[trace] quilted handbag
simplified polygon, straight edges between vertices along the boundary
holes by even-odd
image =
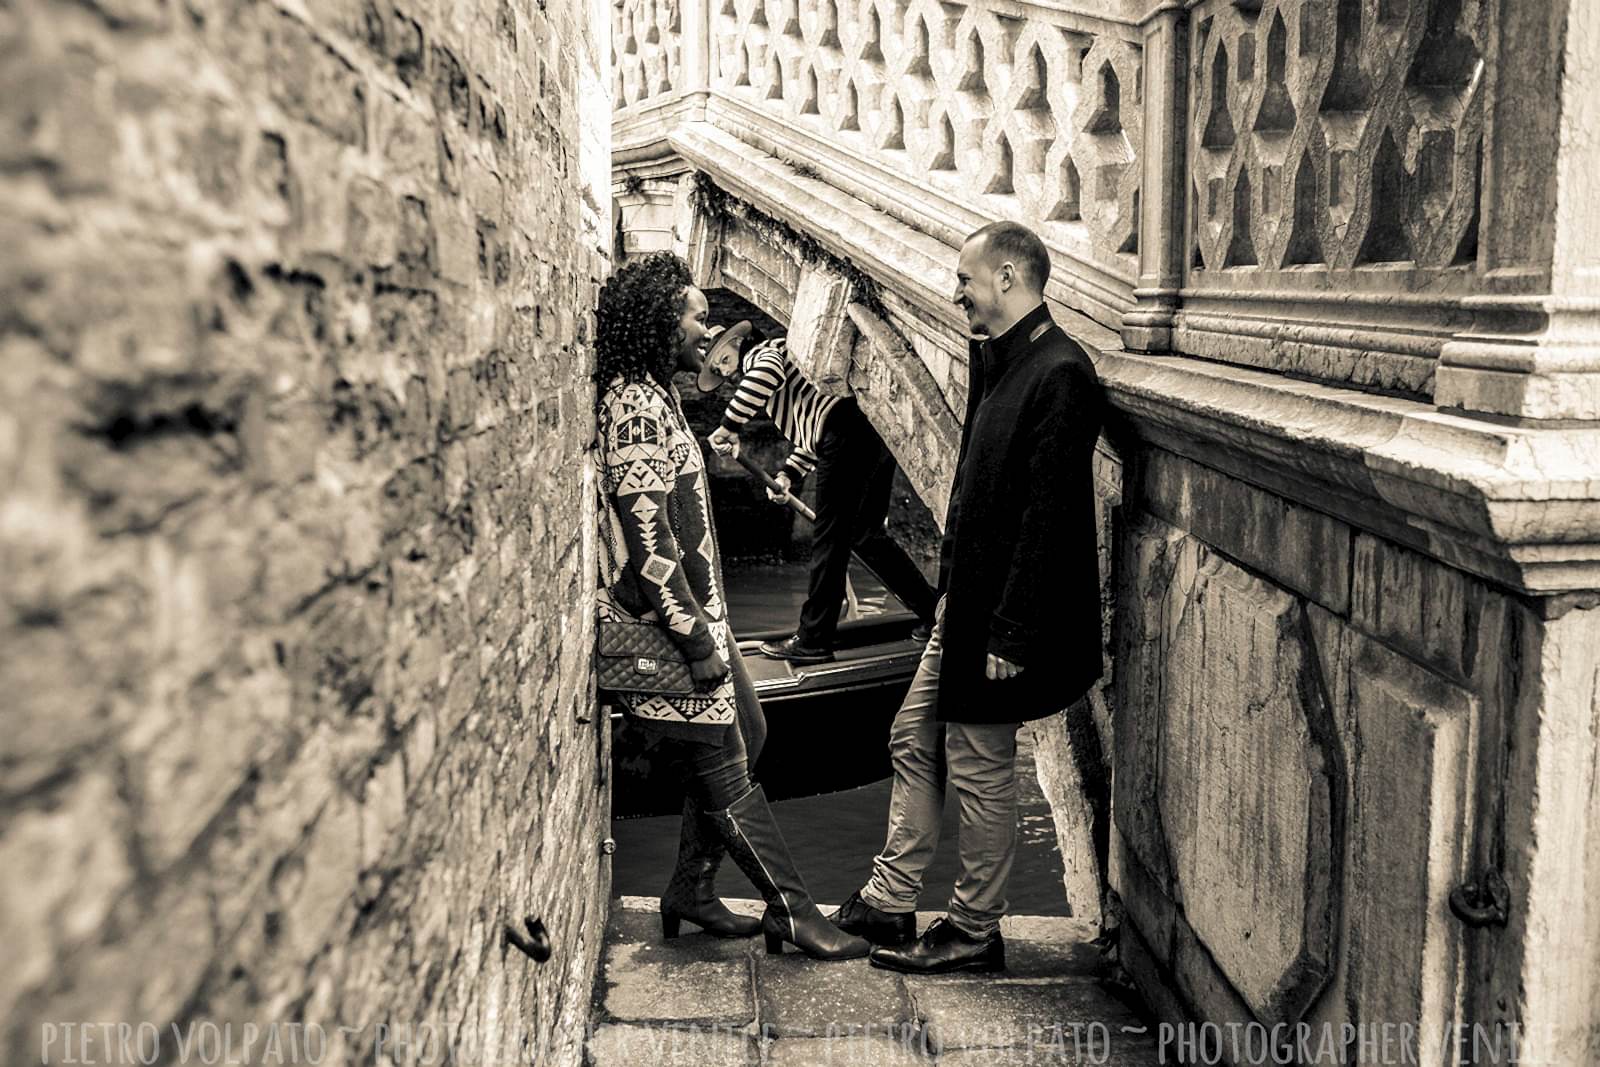
[[[601,619],[597,625],[597,680],[599,688],[613,692],[686,695],[696,691],[689,665],[679,648],[662,627],[655,624]]]

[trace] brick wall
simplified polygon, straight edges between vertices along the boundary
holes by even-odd
[[[604,9],[582,0],[28,0],[0,6],[0,478],[0,944],[0,1061],[33,1063],[69,1022],[154,1023],[164,1056],[176,1055],[172,1023],[307,1024],[325,1028],[324,1063],[368,1057],[380,1033],[477,1043],[476,1062],[575,1063],[607,898],[605,732],[591,705],[587,595],[592,570],[580,451],[591,434],[591,312],[610,212]],[[547,924],[555,954],[542,966],[504,945],[501,929],[528,914]]]

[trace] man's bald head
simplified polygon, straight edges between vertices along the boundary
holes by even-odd
[[[1033,231],[1017,223],[1003,221],[987,225],[972,233],[962,247],[956,268],[957,287],[951,299],[965,311],[970,334],[975,337],[997,336],[1041,303],[1050,268],[1048,254],[1041,240]]]
[[[1009,261],[1017,271],[1017,280],[1033,294],[1042,297],[1050,272],[1050,259],[1045,245],[1036,233],[1022,224],[1011,221],[998,221],[984,226],[970,234],[966,242],[981,242],[979,249],[980,255],[994,270]]]

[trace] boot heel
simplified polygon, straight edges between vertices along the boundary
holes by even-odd
[[[663,940],[672,940],[678,938],[680,931],[680,917],[674,914],[662,913],[661,918]]]
[[[768,955],[781,955],[783,952],[783,947],[784,941],[781,935],[770,932],[764,932],[765,946]]]

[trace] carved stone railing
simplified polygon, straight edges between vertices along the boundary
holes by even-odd
[[[683,60],[681,0],[618,0],[614,5],[612,46],[613,91],[616,108],[621,109],[657,98],[672,95],[683,85],[680,72]]]
[[[1072,269],[1062,274],[1064,301],[1114,325],[1132,305],[1138,253],[1143,131],[1141,30],[1117,10],[1137,4],[1104,4],[1099,14],[1058,6],[904,0],[696,0],[682,5],[684,19],[705,13],[706,80],[697,86],[677,33],[679,25],[665,0],[627,0],[617,8],[617,60],[624,147],[628,117],[664,103],[656,77],[683,72],[676,88],[708,96],[707,111],[736,133],[805,168],[822,169],[857,196],[929,233],[958,238],[990,217],[1028,218]]]
[[[1033,219],[1048,241],[1077,259],[1130,281],[1137,251],[1142,115],[1139,98],[1141,56],[1136,30],[1101,18],[1039,8],[1023,18],[992,11],[1000,5],[912,0],[821,0],[798,11],[797,1],[725,0],[713,14],[712,86],[746,106],[795,125],[901,179],[992,214]]]
[[[1147,84],[1147,158],[1185,148],[1185,162],[1146,176],[1154,209],[1141,250],[1140,308],[1124,318],[1124,342],[1138,349],[1176,351],[1414,396],[1450,407],[1530,418],[1600,420],[1600,310],[1594,242],[1600,219],[1582,185],[1600,159],[1600,146],[1584,131],[1596,89],[1599,18],[1593,5],[1578,3],[1554,19],[1548,7],[1460,0],[1200,0],[1153,18]],[[1572,240],[1557,241],[1557,216]]]
[[[1544,6],[1471,0],[1109,0],[1097,5],[989,0],[622,0],[615,6],[618,157],[647,139],[662,144],[662,117],[690,113],[950,245],[987,219],[1010,216],[1034,224],[1056,255],[1055,298],[1118,331],[1133,351],[1175,351],[1414,397],[1453,407],[1530,418],[1600,420],[1600,218],[1576,192],[1600,156],[1581,129],[1595,65],[1582,60],[1599,31],[1592,5],[1574,2],[1565,22],[1540,14]],[[1556,217],[1577,240],[1557,242]]]
[[[1452,332],[1471,320],[1460,308],[1461,297],[1482,285],[1477,267],[1484,122],[1484,56],[1489,4],[1262,0],[1248,5],[1208,0],[1191,11],[1188,266],[1178,347],[1199,354],[1428,396],[1439,351]],[[1281,324],[1292,317],[1306,321],[1291,338]]]

